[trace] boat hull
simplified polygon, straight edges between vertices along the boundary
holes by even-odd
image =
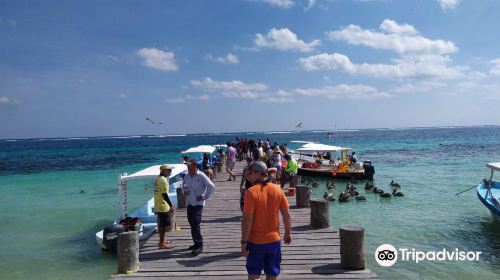
[[[332,172],[332,169],[318,169],[302,168],[298,168],[298,175],[303,176],[318,177],[338,179],[349,179],[353,178],[357,180],[373,180],[373,175],[367,176],[363,170],[349,172]]]
[[[500,204],[494,200],[500,198],[500,183],[493,181],[491,187],[491,194],[488,194],[487,190],[487,186],[483,183],[479,184],[476,189],[476,191],[478,198],[482,203],[491,213],[496,220],[500,222]]]

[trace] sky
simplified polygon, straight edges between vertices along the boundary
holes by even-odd
[[[123,1],[47,1],[0,0],[0,139],[25,138],[130,135],[160,135],[217,132],[314,130],[443,126],[500,125],[500,110],[494,106],[500,103],[500,0],[422,0],[418,1],[380,0],[303,0]]]

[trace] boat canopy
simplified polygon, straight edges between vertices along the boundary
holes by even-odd
[[[160,165],[154,165],[129,175],[126,174],[122,175],[120,179],[123,181],[126,181],[134,179],[153,178],[158,176],[160,173]],[[179,174],[187,171],[187,166],[184,164],[167,164],[173,167],[172,171],[169,177],[170,178],[174,177]]]
[[[349,150],[349,148],[345,147],[335,146],[317,143],[308,143],[297,149],[296,150],[296,151],[303,152],[334,152],[338,151]]]
[[[309,141],[295,140],[289,142],[294,143],[299,143],[306,144],[315,143],[317,142]]]
[[[212,154],[215,150],[216,149],[214,146],[206,145],[201,145],[199,146],[190,148],[186,150],[181,152],[182,154],[191,153],[205,153]]]
[[[494,162],[492,163],[487,163],[486,166],[492,170],[496,171],[500,171],[500,162]]]
[[[216,144],[212,146],[215,146],[213,147],[219,148],[223,148],[227,147],[227,144]]]

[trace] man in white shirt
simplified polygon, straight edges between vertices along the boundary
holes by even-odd
[[[198,163],[196,159],[191,158],[187,161],[188,173],[184,176],[182,188],[186,198],[188,220],[191,228],[191,233],[194,245],[190,246],[188,250],[192,250],[191,254],[196,256],[203,252],[203,238],[201,234],[201,228],[200,226],[202,218],[202,213],[205,202],[211,195],[214,189],[214,183],[202,172],[198,170]]]

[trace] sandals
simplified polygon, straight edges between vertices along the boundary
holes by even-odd
[[[174,245],[170,243],[165,243],[160,245],[159,244],[159,249],[170,249],[174,248]]]

